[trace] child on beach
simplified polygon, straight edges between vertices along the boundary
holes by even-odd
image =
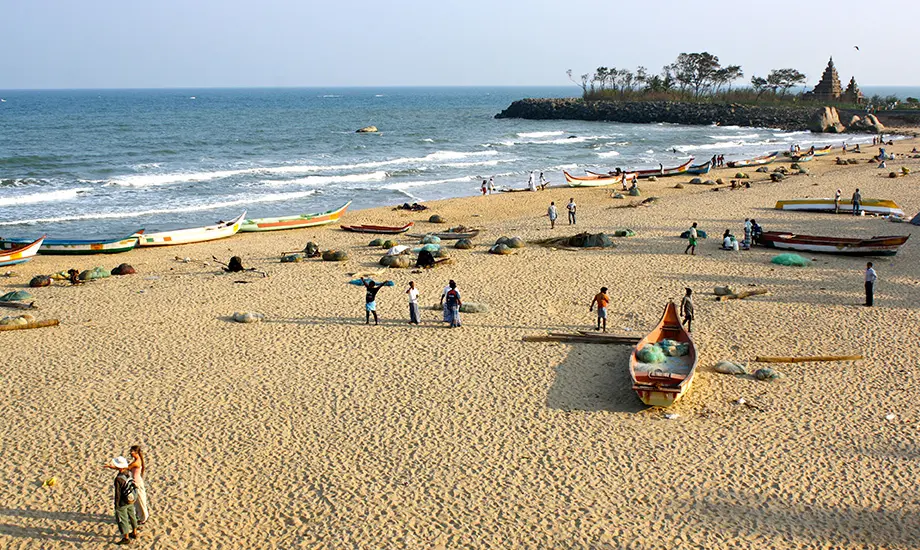
[[[835,214],[839,213],[839,209],[841,194],[841,189],[838,188],[835,193],[834,201],[835,213]]]
[[[557,210],[554,201],[552,201],[548,209],[547,214],[549,218],[551,225],[551,229],[554,229],[555,226],[555,222],[557,218]]]
[[[692,332],[691,325],[694,315],[694,309],[691,296],[693,291],[689,288],[685,288],[686,293],[681,302],[680,313],[683,317],[683,322],[687,327],[687,332]]]
[[[484,197],[487,194],[488,190],[488,185],[487,180],[483,180],[481,186],[481,192]]]
[[[365,306],[366,318],[366,324],[369,324],[370,315],[373,314],[376,326],[378,323],[378,317],[376,309],[376,294],[382,289],[383,284],[378,285],[372,280],[366,280],[362,277],[360,280],[366,289],[366,302]]]
[[[689,232],[688,241],[690,242],[685,250],[684,254],[691,253],[691,255],[695,255],[695,250],[697,243],[698,234],[697,229],[697,222],[693,222]]]
[[[599,293],[595,295],[589,307],[589,312],[594,310],[593,309],[596,303],[597,307],[597,325],[596,330],[602,330],[602,323],[603,325],[603,332],[606,332],[607,324],[607,309],[610,299],[606,293],[608,289],[606,287],[602,287]]]

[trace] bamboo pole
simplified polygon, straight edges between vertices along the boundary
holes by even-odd
[[[0,325],[0,331],[22,330],[55,326],[59,325],[59,320],[55,319],[38,321],[20,325]]]
[[[813,356],[809,357],[797,356],[757,356],[754,362],[781,363],[819,362],[844,361],[854,361],[863,359],[863,355],[835,355],[831,356]]]

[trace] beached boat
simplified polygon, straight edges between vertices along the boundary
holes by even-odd
[[[345,212],[351,203],[351,200],[337,209],[315,214],[307,214],[283,217],[266,218],[246,219],[240,226],[240,232],[259,232],[312,227],[324,225],[337,221]]]
[[[679,166],[671,168],[658,169],[640,170],[636,171],[637,178],[646,178],[654,176],[657,177],[663,177],[677,175],[685,173],[692,164],[694,159],[692,156],[688,161]]]
[[[340,226],[343,230],[347,231],[363,233],[396,234],[403,233],[409,230],[414,224],[414,222],[410,222],[402,226],[391,226],[369,225],[344,225]]]
[[[627,182],[637,177],[637,174],[632,172],[628,173],[621,172],[620,174],[601,174],[588,171],[586,176],[573,176],[567,172],[563,171],[567,185],[571,187],[598,187],[622,183],[625,177]]]
[[[83,240],[61,239],[45,239],[38,250],[38,254],[61,255],[81,255],[122,253],[134,249],[144,231],[143,229],[121,239],[99,239]],[[15,239],[2,239],[0,243],[0,248],[8,250],[31,243],[31,241]]]
[[[778,152],[773,152],[750,159],[735,161],[730,161],[726,163],[729,168],[736,168],[758,166],[769,164],[773,162],[778,155]]]
[[[27,261],[37,254],[45,237],[43,237],[31,243],[0,253],[0,266],[8,266],[22,263]]]
[[[691,385],[697,364],[696,348],[691,336],[682,326],[678,314],[677,308],[673,302],[668,302],[661,319],[655,329],[641,339],[632,352],[629,362],[629,370],[633,383],[633,389],[645,405],[666,407],[672,404],[688,391]],[[686,349],[686,354],[666,357],[665,362],[655,363],[644,363],[639,360],[637,354],[646,346],[657,345],[665,340],[669,340]]]
[[[712,161],[710,160],[703,164],[689,166],[686,173],[697,175],[703,175],[709,173],[712,167]]]
[[[220,222],[214,225],[195,228],[182,229],[146,234],[140,236],[137,247],[165,246],[187,244],[210,241],[232,236],[238,232],[246,213],[245,210],[240,216],[228,222]]]
[[[835,212],[834,199],[830,198],[807,198],[805,199],[778,200],[774,209],[823,212]],[[892,200],[865,198],[860,201],[860,208],[867,213],[874,214],[904,216],[904,211]],[[852,203],[850,199],[840,199],[840,213],[852,214]]]
[[[816,157],[815,156],[814,154],[804,154],[802,155],[792,156],[791,159],[794,162],[807,162],[812,160]]]
[[[892,256],[896,254],[901,246],[908,240],[909,236],[885,236],[862,239],[816,236],[796,234],[785,232],[763,232],[756,243],[766,247],[780,249],[857,256]]]
[[[471,239],[476,237],[480,233],[481,229],[471,229],[461,232],[454,232],[454,231],[430,233],[424,235],[420,234],[409,234],[408,237],[418,238],[422,238],[428,235],[435,236],[443,240],[448,240]]]
[[[832,145],[828,145],[823,147],[814,149],[810,149],[805,151],[797,151],[799,152],[787,151],[783,152],[783,156],[788,157],[796,157],[809,155],[818,156],[824,156],[829,155],[832,151]]]

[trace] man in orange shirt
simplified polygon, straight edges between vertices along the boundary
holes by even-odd
[[[607,318],[607,309],[610,299],[606,292],[608,291],[607,287],[602,287],[599,293],[595,295],[589,308],[589,311],[593,311],[594,305],[597,304],[597,330],[600,330],[603,323],[603,332],[606,332]]]

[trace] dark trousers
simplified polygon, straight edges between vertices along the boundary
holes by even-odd
[[[576,224],[576,213],[574,212],[568,212],[568,220],[570,224]]]
[[[865,306],[873,306],[874,290],[874,282],[865,282],[865,289],[866,297]]]
[[[418,324],[420,323],[419,312],[419,307],[417,303],[410,303],[409,306],[410,319],[410,323]]]

